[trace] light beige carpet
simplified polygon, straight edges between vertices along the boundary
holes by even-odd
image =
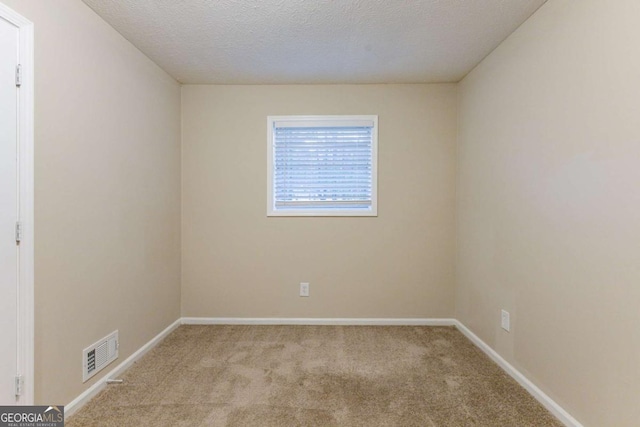
[[[124,385],[111,385],[66,422],[68,427],[91,426],[243,426],[561,426],[539,403],[453,327],[309,326],[181,326],[123,375]]]

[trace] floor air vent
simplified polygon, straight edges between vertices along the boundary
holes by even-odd
[[[84,383],[113,361],[118,358],[118,350],[119,346],[118,331],[116,331],[83,350],[83,381]]]

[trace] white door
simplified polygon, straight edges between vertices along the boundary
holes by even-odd
[[[17,399],[15,393],[15,378],[17,373],[18,345],[18,248],[16,240],[16,222],[18,218],[18,106],[18,89],[16,85],[16,67],[18,63],[19,32],[18,28],[0,17],[0,405],[16,404]]]

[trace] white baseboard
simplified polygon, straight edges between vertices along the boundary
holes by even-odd
[[[107,379],[117,377],[155,346],[178,327],[181,325],[181,319],[178,319],[139,349],[116,367],[101,378],[95,383],[81,394],[69,404],[65,405],[65,417],[71,416],[76,412],[93,397],[101,391],[106,385]]]
[[[191,317],[182,317],[182,324],[189,325],[361,325],[384,326],[455,326],[458,322],[454,319],[432,319],[410,318],[213,318]]]
[[[177,320],[84,392],[65,407],[65,415],[70,416],[74,413],[105,387],[107,379],[117,377],[167,336],[181,324],[188,325],[360,325],[383,326],[454,326],[512,377],[557,418],[567,427],[584,427],[578,421],[488,345],[456,319],[444,318],[438,319],[416,318],[220,318],[184,317]]]
[[[507,373],[514,379],[559,420],[567,427],[583,427],[581,423],[574,418],[558,404],[495,351],[470,330],[460,322],[456,320],[456,327],[472,342],[485,353]]]

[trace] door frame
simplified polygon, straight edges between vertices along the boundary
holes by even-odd
[[[18,141],[19,219],[21,226],[21,236],[19,254],[18,317],[18,374],[23,377],[22,392],[16,404],[23,405],[34,405],[34,323],[35,318],[34,309],[34,27],[33,23],[0,2],[0,17],[15,25],[19,30],[19,62],[21,69],[21,83],[18,93]]]

